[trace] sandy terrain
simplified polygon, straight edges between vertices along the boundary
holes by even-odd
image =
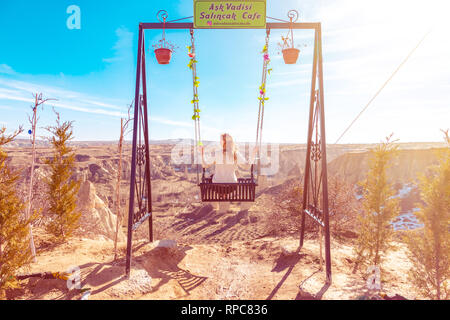
[[[83,145],[74,146],[77,157],[77,178],[86,180],[83,190],[84,229],[66,244],[55,247],[41,227],[35,227],[38,260],[22,273],[47,272],[65,272],[71,265],[81,268],[81,284],[84,289],[90,288],[90,299],[355,299],[367,292],[365,271],[353,273],[352,237],[332,238],[332,254],[333,282],[330,287],[325,286],[325,272],[320,270],[319,242],[315,233],[310,233],[304,247],[298,252],[298,217],[292,217],[279,206],[280,198],[286,191],[286,181],[300,179],[304,160],[304,146],[281,146],[280,171],[258,189],[256,202],[248,208],[234,202],[226,213],[219,213],[215,206],[199,203],[195,171],[189,166],[176,166],[170,162],[171,145],[151,145],[152,185],[155,239],[172,239],[177,241],[177,248],[159,248],[156,243],[147,243],[148,229],[145,223],[134,235],[134,257],[130,280],[124,277],[125,241],[120,242],[120,260],[113,262],[111,227],[116,219],[113,200],[117,158],[115,144]],[[386,259],[382,275],[383,290],[389,295],[399,294],[410,299],[421,298],[407,279],[407,272],[410,266],[404,247],[399,242]],[[23,288],[9,291],[8,299],[79,299],[82,295],[79,290],[68,291],[65,280],[32,278],[22,281]],[[350,178],[363,177],[366,167],[368,146],[336,146],[330,152],[330,173],[348,170],[347,162],[351,162],[355,172]],[[409,182],[435,159],[430,149],[410,150],[404,146],[413,156],[403,156],[397,166],[404,167],[398,175],[398,184]],[[27,147],[17,145],[8,149],[12,165],[25,170],[22,186],[26,183],[30,153]],[[122,214],[126,215],[129,172],[129,156],[125,159],[121,195]],[[37,170],[38,181],[45,178],[47,170],[41,162]],[[37,152],[41,159],[51,155],[50,150],[43,145]],[[126,218],[121,230],[126,234]],[[129,145],[124,152],[129,155]],[[437,147],[433,144],[425,148]]]
[[[79,266],[81,270],[81,287],[91,289],[90,299],[286,299],[356,299],[367,292],[364,275],[359,272],[353,275],[352,250],[350,245],[334,242],[332,246],[333,262],[333,284],[329,287],[325,286],[325,274],[320,269],[319,249],[317,241],[307,240],[302,251],[296,252],[298,240],[288,237],[282,239],[276,238],[266,238],[249,241],[234,241],[227,244],[197,244],[179,243],[177,249],[159,248],[142,240],[135,244],[134,257],[130,279],[124,278],[124,258],[112,263],[112,242],[78,238],[50,251],[41,252],[37,264],[31,266],[29,272],[56,271],[63,272],[74,266]],[[397,250],[392,252],[388,258],[382,273],[383,289],[388,295],[399,294],[410,299],[419,298],[408,282],[405,275],[409,265],[403,247],[399,246]],[[79,299],[82,294],[77,290],[68,291],[65,280],[32,278],[23,281],[24,289],[10,291],[7,297],[18,299]],[[283,247],[291,251],[289,255],[283,254]],[[125,244],[121,245],[121,252],[125,252]]]

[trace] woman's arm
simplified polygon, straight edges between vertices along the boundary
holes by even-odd
[[[245,158],[239,151],[240,150],[236,150],[235,152],[236,156],[236,164],[244,164],[246,163],[246,159]]]
[[[259,147],[255,147],[250,155],[249,162],[248,164],[244,156],[238,151],[236,151],[237,160],[238,160],[236,164],[236,168],[242,171],[246,171],[250,170],[245,166],[254,164],[256,163],[255,159],[257,154],[258,148]]]
[[[236,165],[243,164],[247,164],[247,162],[244,156],[237,150],[235,151],[236,155]],[[257,145],[252,151],[249,158],[249,164],[255,164],[257,155],[259,149]]]
[[[252,151],[250,155],[249,162],[251,164],[255,164],[257,159],[259,147],[257,146],[255,146],[255,147]]]
[[[204,148],[203,146],[199,146],[200,152],[201,150],[202,162],[202,167],[206,169],[209,169],[213,164],[214,166],[215,162],[212,163],[208,165],[209,164],[206,164],[204,157]]]

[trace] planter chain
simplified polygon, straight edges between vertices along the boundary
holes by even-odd
[[[166,21],[168,17],[168,13],[164,10],[159,10],[157,14],[157,18],[162,24],[163,22],[162,40],[162,47],[164,48],[166,43],[165,34],[165,27]]]

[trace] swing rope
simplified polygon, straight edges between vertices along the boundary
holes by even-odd
[[[194,111],[192,118],[194,121],[194,128],[195,132],[194,136],[195,142],[195,158],[197,181],[197,185],[200,181],[199,169],[200,168],[198,147],[203,145],[201,138],[200,121],[200,113],[198,91],[199,79],[197,75],[196,65],[197,65],[195,46],[194,30],[190,28],[191,41],[191,45],[189,48],[189,55],[191,59],[188,65],[192,72],[193,92],[193,98],[192,102]],[[257,173],[256,182],[257,184],[261,169],[261,160],[260,160],[262,141],[262,134],[264,119],[264,109],[265,103],[268,99],[266,96],[266,85],[267,75],[269,71],[268,66],[270,62],[268,51],[269,47],[270,29],[266,29],[265,45],[263,51],[263,66],[260,90],[258,115],[255,146],[258,147],[257,158]]]
[[[203,145],[201,138],[200,123],[200,115],[198,91],[199,79],[197,75],[196,66],[197,63],[195,49],[195,45],[194,30],[190,28],[191,42],[191,46],[189,49],[189,55],[191,59],[189,63],[189,66],[192,71],[193,87],[193,100],[192,100],[194,115],[193,113],[192,119],[194,120],[195,128],[195,159],[197,180],[197,185],[200,181],[199,177],[199,173],[200,165],[198,160],[199,158],[198,151],[198,147]]]
[[[270,60],[268,54],[269,45],[270,29],[266,29],[265,48],[264,46],[263,53],[264,53],[263,60],[262,81],[261,81],[259,102],[258,116],[257,125],[255,146],[258,147],[257,158],[257,171],[256,184],[258,181],[261,169],[261,160],[260,160],[262,140],[262,135],[264,115],[264,111],[265,101],[269,99],[266,96],[266,83],[268,71],[268,67]]]

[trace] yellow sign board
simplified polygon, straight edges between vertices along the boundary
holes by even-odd
[[[266,0],[219,0],[215,1],[207,0],[194,0],[194,28],[266,28]]]

